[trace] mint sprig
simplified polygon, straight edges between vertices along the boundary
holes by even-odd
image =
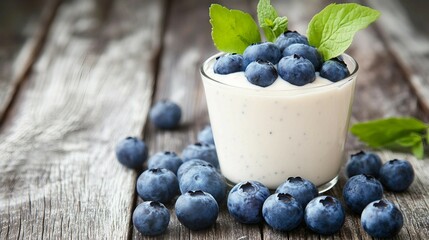
[[[367,27],[370,24],[376,20],[380,15],[379,11],[354,3],[349,3],[345,4],[330,4],[320,12],[313,17],[308,26],[307,35],[310,45],[316,47],[321,55],[322,55],[325,61],[340,55],[350,46],[356,32]]]
[[[387,119],[382,119],[359,123],[353,125],[350,130],[352,134],[359,138],[360,141],[364,142],[369,146],[375,148],[382,148],[397,149],[398,147],[411,150],[412,154],[416,156],[417,158],[422,159],[424,155],[424,142],[429,143],[429,125],[415,118],[385,118]]]
[[[259,25],[263,30],[266,38],[269,42],[274,42],[277,38],[279,36],[287,30],[288,21],[287,17],[279,17],[277,12],[273,6],[271,5],[270,0],[260,0],[257,6],[257,13]]]
[[[212,33],[211,33],[214,43],[218,50],[230,53],[237,53],[242,54],[249,45],[260,42],[261,40],[258,26],[250,14],[237,10],[231,10],[218,4],[212,4],[209,9],[210,21],[212,28]]]

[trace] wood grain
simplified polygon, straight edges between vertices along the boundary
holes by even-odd
[[[427,66],[429,66],[429,33],[423,23],[428,21],[429,17],[426,12],[422,12],[423,9],[427,9],[429,5],[426,1],[403,1],[396,0],[392,1],[368,1],[369,5],[383,12],[380,18],[376,23],[382,36],[384,41],[406,75],[406,77],[419,100],[425,115],[429,117],[429,70]]]
[[[19,2],[12,0],[5,0],[0,2],[0,123],[4,116],[18,90],[19,86],[24,80],[42,47],[48,30],[60,0],[40,0]]]
[[[33,68],[33,72],[25,82],[4,124],[0,139],[0,239],[125,239],[129,237],[131,226],[130,221],[134,199],[136,173],[121,166],[115,159],[114,147],[117,142],[128,135],[140,136],[150,103],[154,78],[153,61],[159,50],[164,1],[135,0],[97,1],[78,0],[62,3],[53,25],[43,51]]]

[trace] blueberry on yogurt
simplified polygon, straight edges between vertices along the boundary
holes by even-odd
[[[253,84],[261,87],[265,87],[269,86],[274,83],[278,76],[277,70],[275,68],[273,64],[267,61],[262,60],[258,60],[253,62],[252,62],[247,66],[245,71],[245,75],[248,81]]]
[[[217,57],[216,61],[213,67],[214,72],[218,74],[223,74],[223,75],[242,71],[244,70],[243,57],[242,55],[236,54],[227,54]]]
[[[329,80],[333,82],[336,82],[345,78],[350,75],[350,73],[345,62],[340,58],[335,58],[324,62],[320,70],[320,76]]]
[[[298,43],[309,45],[307,38],[307,37],[304,36],[300,34],[296,31],[290,31],[288,30],[282,34],[276,39],[275,43],[279,48],[281,52],[287,47],[293,44]]]
[[[322,65],[323,60],[317,49],[311,46],[304,44],[300,43],[296,43],[289,46],[284,49],[283,54],[284,57],[291,56],[295,55],[295,54],[307,59],[313,64],[314,68],[316,71],[320,69]]]
[[[243,54],[244,61],[244,65],[247,67],[250,63],[255,61],[260,60],[272,63],[273,64],[277,64],[280,59],[282,56],[282,54],[278,46],[273,43],[269,42],[262,42],[264,43],[259,43],[250,45],[246,48]]]
[[[281,78],[290,83],[297,86],[302,86],[312,82],[316,79],[315,70],[313,64],[307,59],[300,56],[301,55],[293,54],[295,55],[288,56],[283,58],[279,61],[277,70]]]

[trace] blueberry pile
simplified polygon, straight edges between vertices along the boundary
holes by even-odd
[[[347,66],[341,57],[334,58],[324,62],[317,49],[309,45],[307,38],[295,31],[287,31],[278,37],[275,43],[267,42],[258,43],[250,45],[245,49],[243,55],[235,54],[226,54],[217,58],[213,68],[214,72],[218,74],[227,74],[244,71],[244,74],[249,82],[260,87],[266,87],[272,85],[279,75],[283,80],[297,86],[302,86],[312,82],[316,79],[316,71],[322,77],[334,82],[341,80],[350,75]]]
[[[139,196],[144,200],[134,211],[132,221],[137,230],[145,235],[152,236],[162,234],[169,227],[170,213],[165,205],[174,203],[175,213],[180,223],[192,230],[200,230],[212,226],[217,220],[220,205],[226,203],[228,211],[235,220],[244,224],[256,224],[264,222],[277,231],[291,231],[304,223],[313,232],[324,235],[330,235],[339,231],[345,222],[345,210],[339,199],[328,195],[319,196],[316,186],[308,180],[301,177],[290,177],[272,193],[268,188],[258,181],[249,180],[238,183],[227,193],[227,186],[224,178],[220,172],[211,127],[207,125],[198,135],[198,139],[203,141],[186,146],[180,157],[173,151],[164,151],[153,154],[147,162],[148,169],[141,173],[137,180],[136,189]],[[363,229],[371,236],[382,238],[391,237],[398,233],[403,225],[403,215],[393,203],[383,198],[383,187],[387,190],[398,192],[405,191],[414,181],[414,172],[412,166],[408,161],[395,159],[382,164],[380,157],[374,153],[361,151],[351,155],[346,167],[346,172],[349,178],[343,189],[343,199],[346,207],[360,216]],[[145,142],[133,137],[128,137],[118,143],[115,150],[119,162],[129,168],[141,169],[148,158],[148,150]]]

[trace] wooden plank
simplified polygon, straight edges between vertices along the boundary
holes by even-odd
[[[367,1],[369,5],[381,11],[382,15],[376,23],[383,39],[395,58],[399,63],[415,93],[419,100],[425,115],[429,117],[429,70],[427,67],[429,64],[429,32],[423,23],[426,23],[429,19],[428,13],[423,11],[429,7],[427,1],[414,1],[410,2],[395,0],[393,1]]]
[[[0,2],[0,123],[4,116],[18,90],[19,86],[25,78],[41,49],[50,24],[55,14],[59,1],[57,0],[40,0],[19,2],[11,0],[5,0]]]
[[[140,136],[150,104],[154,78],[153,65],[160,48],[160,39],[165,1],[133,0],[100,1],[77,0],[64,3],[60,8],[41,56],[34,66],[32,74],[22,87],[9,116],[4,123],[4,130],[0,135],[0,239],[125,239],[131,236],[131,214],[134,202],[136,172],[123,167],[115,160],[114,147],[118,141],[129,135]]]

